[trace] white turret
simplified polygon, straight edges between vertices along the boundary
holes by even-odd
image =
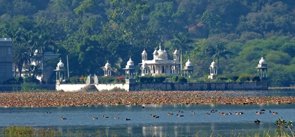
[[[145,62],[143,62],[140,69],[141,69],[141,76],[146,76],[149,72],[148,68]]]
[[[64,64],[61,59],[60,59],[58,63],[57,62],[56,70],[63,70],[64,68]]]
[[[173,54],[173,57],[174,61],[179,62],[180,60],[180,54],[178,50],[176,49]]]
[[[185,68],[188,68],[192,66],[192,65],[189,59],[188,59],[186,63],[185,64]]]
[[[267,67],[267,65],[263,57],[260,58],[262,59],[260,59],[258,64],[257,67],[258,68]]]
[[[144,49],[142,53],[141,52],[142,59],[143,61],[147,60],[147,53],[145,49]]]
[[[64,64],[61,59],[60,59],[56,66],[56,69],[54,70],[56,73],[56,84],[61,84],[59,83],[63,82],[64,78]]]
[[[158,52],[156,48],[153,53],[153,60],[159,59],[158,58]]]
[[[104,72],[104,76],[111,76],[111,73],[112,69],[110,64],[107,60],[107,62],[104,66],[103,68]]]
[[[134,63],[130,57],[129,60],[128,60],[125,68],[128,69],[133,69],[134,67]]]
[[[126,65],[124,69],[125,69],[125,71],[126,79],[130,79],[133,78],[134,72],[134,63],[130,57],[129,60],[128,60]]]
[[[214,79],[217,75],[218,71],[217,73],[217,69],[218,69],[214,60],[213,60],[210,65],[209,69],[210,73],[209,74],[208,79]]]
[[[184,71],[184,76],[186,76],[190,77],[191,73],[192,75],[193,70],[193,66],[190,60],[188,59],[186,63],[185,64],[183,71]]]
[[[267,68],[268,70],[267,65],[265,60],[262,56],[261,59],[260,59],[258,64],[256,68],[257,68],[258,74],[261,80],[268,78],[267,77]]]
[[[213,60],[210,65],[210,68],[217,68],[215,61]]]

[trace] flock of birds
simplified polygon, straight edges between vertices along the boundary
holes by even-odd
[[[207,115],[218,114],[222,116],[234,115],[241,116],[239,115],[244,115],[245,113],[241,111],[233,112],[229,112],[219,111],[216,109],[211,109],[210,111],[205,113]],[[103,114],[99,116],[94,116],[93,115],[92,120],[99,120],[100,118],[105,119],[122,119],[126,121],[131,121],[132,119],[128,117],[125,117],[123,118],[118,115],[116,116],[109,116],[105,114]],[[185,111],[181,110],[174,112],[167,112],[168,117],[169,116],[184,117],[185,117]],[[256,115],[262,115],[268,113],[273,115],[277,115],[279,113],[274,111],[268,110],[268,111],[264,109],[260,109],[259,111],[256,111]],[[150,117],[155,119],[159,119],[160,117],[160,115],[156,114],[149,114]],[[262,123],[261,122],[259,119],[257,119],[253,122],[258,125]],[[66,120],[68,119],[64,116],[60,116],[60,120]],[[198,112],[192,111],[190,111],[192,115],[196,115],[197,113]]]

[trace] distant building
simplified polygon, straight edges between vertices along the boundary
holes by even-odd
[[[107,60],[107,64],[106,62],[105,66],[103,66],[104,76],[108,77],[106,76],[112,76],[112,68],[109,62]]]
[[[261,80],[267,79],[267,71],[268,67],[267,69],[267,64],[264,58],[262,56],[261,59],[260,59],[258,64],[256,68],[257,68],[258,74]]]
[[[178,75],[181,73],[181,69],[180,54],[178,50],[175,50],[173,54],[173,59],[168,59],[168,56],[166,50],[161,48],[161,45],[158,50],[156,48],[155,51],[153,53],[153,58],[152,60],[148,60],[148,56],[146,50],[143,51],[141,55],[142,56],[141,69],[141,76],[152,75],[150,76],[165,75]]]
[[[0,38],[0,83],[1,83],[12,78],[13,78],[13,67],[12,69],[13,64],[12,57],[13,59],[12,46],[12,42],[11,38]]]
[[[214,60],[211,62],[209,69],[210,71],[208,78],[208,79],[212,79],[211,80],[216,78],[216,77],[218,73],[217,69],[218,71],[217,66]]]

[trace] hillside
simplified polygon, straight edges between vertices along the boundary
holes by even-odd
[[[287,86],[295,83],[295,0],[289,0],[195,0],[122,0],[41,0],[0,0],[0,37],[13,37],[15,50],[14,62],[19,66],[28,62],[36,48],[43,52],[50,51],[62,54],[63,60],[68,54],[71,62],[71,75],[77,76],[96,73],[102,74],[101,66],[108,60],[120,70],[131,56],[137,65],[140,61],[140,53],[144,48],[150,53],[160,44],[170,53],[176,48],[181,49],[184,59],[190,58],[195,66],[193,80],[202,81],[207,77],[209,65],[213,59],[219,60],[220,71],[223,77],[247,76],[252,78],[256,73],[256,66],[261,56],[265,57],[268,64],[270,81],[273,86]],[[118,71],[116,75],[124,75],[123,71]]]

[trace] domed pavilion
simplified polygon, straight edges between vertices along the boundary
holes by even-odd
[[[181,70],[180,56],[178,49],[173,52],[173,59],[169,59],[168,56],[167,51],[159,46],[159,48],[154,50],[153,55],[153,59],[149,60],[148,59],[148,53],[144,49],[141,55],[142,57],[142,62],[140,63],[141,67],[140,66],[141,72],[141,76],[145,76],[149,75],[153,76],[164,75],[176,75],[180,74]]]

